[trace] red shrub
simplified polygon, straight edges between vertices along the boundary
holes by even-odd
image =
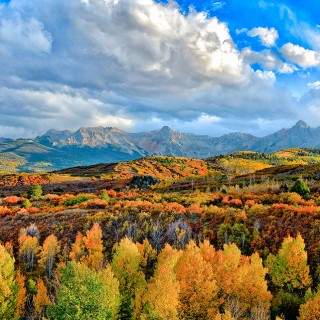
[[[28,213],[30,214],[35,213],[39,213],[40,211],[41,210],[35,207],[30,207],[32,208],[27,208]]]
[[[112,189],[108,190],[108,196],[111,198],[116,198],[117,196],[117,192]]]
[[[5,198],[5,204],[10,205],[16,205],[24,199],[16,196],[9,196]]]

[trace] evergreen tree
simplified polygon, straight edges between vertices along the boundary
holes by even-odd
[[[299,195],[303,197],[308,195],[310,194],[310,190],[308,186],[307,186],[303,180],[299,179],[294,183],[294,184],[290,190],[290,192],[295,192],[299,194]]]

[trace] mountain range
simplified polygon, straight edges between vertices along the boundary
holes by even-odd
[[[103,163],[130,160],[154,154],[163,155],[183,156],[193,158],[206,158],[221,154],[228,154],[242,150],[248,150],[269,153],[288,148],[320,148],[320,127],[312,128],[305,122],[300,120],[291,128],[278,131],[264,137],[257,137],[249,134],[237,132],[224,135],[220,137],[213,137],[206,135],[198,135],[175,131],[166,126],[158,130],[138,133],[129,133],[113,127],[101,127],[81,128],[74,132],[68,130],[60,131],[52,129],[48,131],[43,135],[32,139],[20,139],[14,140],[6,138],[0,138],[0,172],[37,171],[47,171],[81,165],[89,165],[97,163]]]

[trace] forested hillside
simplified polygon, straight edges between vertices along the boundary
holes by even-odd
[[[2,281],[0,295],[0,319],[250,319],[319,319],[320,235],[320,167],[317,150],[293,149],[270,155],[244,152],[202,160],[174,157],[151,157],[108,165],[72,168],[58,172],[42,174],[3,175],[0,180],[0,273]]]

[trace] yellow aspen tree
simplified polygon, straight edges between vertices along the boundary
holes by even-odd
[[[151,279],[148,285],[147,298],[147,305],[148,319],[171,320],[175,320],[179,319],[178,315],[180,288],[174,270],[175,263],[178,259],[178,255],[175,257],[169,254],[178,251],[172,249],[168,244],[159,255],[160,257],[154,276]]]
[[[234,244],[229,245],[225,244],[224,249],[216,252],[214,256],[210,261],[218,287],[221,292],[223,299],[232,294],[237,281],[240,262],[241,260],[241,252],[239,248]]]
[[[224,249],[214,252],[209,245],[204,243],[200,248],[204,252],[203,256],[211,263],[218,286],[220,290],[221,298],[220,303],[224,305],[225,309],[231,313],[232,317],[237,318],[245,315],[249,316],[251,311],[255,312],[259,309],[264,308],[266,314],[268,312],[272,298],[271,294],[268,290],[266,278],[267,269],[263,267],[263,263],[258,254],[254,254],[250,257],[242,256],[239,248],[234,244],[224,245]]]
[[[175,269],[176,275],[180,288],[180,300],[179,313],[183,319],[212,319],[218,310],[218,297],[217,299],[218,290],[211,265],[203,259],[200,250],[192,240],[186,247],[186,248],[181,254],[177,261]]]
[[[320,293],[317,293],[313,298],[309,300],[304,304],[303,303],[300,307],[298,320],[319,320],[320,318]]]
[[[105,292],[107,292],[108,296],[108,300],[110,311],[111,319],[117,319],[118,312],[120,307],[120,297],[119,286],[119,282],[115,277],[110,264],[108,264],[100,271],[97,273],[101,273],[104,283],[105,288]]]
[[[250,312],[251,320],[270,320],[270,310],[266,308],[265,304],[261,303],[259,303],[259,304],[252,307]]]
[[[121,296],[121,305],[119,314],[121,319],[133,319],[139,316],[139,313],[142,308],[143,291],[145,286],[145,281],[143,273],[141,272],[140,263],[141,256],[137,247],[130,238],[124,238],[116,246],[112,261],[112,269],[116,278],[119,280],[119,288]]]
[[[136,243],[136,245],[139,251],[141,259],[140,260],[140,265],[142,268],[147,279],[151,277],[150,276],[153,272],[154,264],[157,258],[157,253],[155,249],[153,249],[153,248],[147,239],[144,239],[143,243]]]
[[[5,247],[0,244],[0,319],[9,320],[13,319],[16,305],[17,303],[17,296],[18,290],[15,279],[14,260],[6,250]]]
[[[268,290],[267,282],[265,278],[267,273],[267,269],[263,267],[263,263],[262,260],[256,252],[250,257],[243,257],[237,274],[237,278],[235,282],[234,290],[233,294],[238,297],[246,313],[253,313],[257,314],[258,312],[262,313],[264,311],[267,315],[271,304],[272,295]]]
[[[172,270],[175,266],[180,255],[181,255],[181,251],[178,251],[170,246],[171,245],[167,244],[165,246],[158,255],[158,264],[166,264],[172,268]]]
[[[208,262],[213,266],[213,265],[215,262],[215,260],[216,252],[214,248],[207,239],[204,242],[200,244],[200,251],[202,256],[204,260]]]
[[[21,234],[18,240],[19,244],[19,256],[20,260],[24,265],[26,270],[28,271],[32,271],[34,267],[35,262],[40,249],[39,248],[38,238],[30,236],[25,233],[24,233],[22,234]]]
[[[271,278],[273,284],[278,287],[283,288],[289,291],[293,289],[304,289],[310,286],[311,282],[311,278],[309,272],[309,267],[307,263],[307,253],[305,250],[305,244],[303,239],[299,233],[295,239],[290,236],[284,239],[276,256],[270,254],[267,259],[267,264]]]
[[[98,270],[102,269],[103,261],[103,252],[102,235],[102,231],[98,223],[95,223],[92,227],[91,229],[86,231],[86,235],[83,239],[84,244],[86,253],[85,257],[81,260],[90,268],[94,268],[92,269]]]
[[[80,262],[83,257],[85,254],[85,248],[84,241],[82,233],[78,232],[74,243],[73,243],[69,256],[72,262]]]
[[[19,319],[22,318],[25,312],[25,305],[27,300],[27,296],[25,284],[26,277],[22,274],[21,273],[19,269],[16,273],[16,282],[18,287],[17,302],[15,309],[14,317],[15,319]]]
[[[5,248],[12,257],[14,256],[13,251],[13,244],[10,240],[10,242],[6,242],[4,246],[5,246]]]
[[[60,246],[58,241],[55,235],[49,235],[45,240],[42,247],[40,254],[39,264],[45,269],[49,277],[50,278],[51,278],[53,274],[54,266],[57,254],[60,252]]]
[[[272,284],[275,288],[274,292],[275,292],[272,304],[272,312],[279,315],[283,314],[287,318],[297,318],[300,306],[303,302],[303,296],[311,283],[311,278],[309,274],[309,267],[307,263],[307,254],[304,241],[299,233],[296,238],[289,236],[284,239],[278,252],[276,255],[270,254],[267,259],[267,265]]]
[[[37,292],[35,296],[33,297],[34,309],[35,316],[39,319],[42,319],[45,315],[46,307],[50,304],[50,300],[49,298],[47,289],[42,279],[39,278],[37,284]]]
[[[230,311],[226,310],[224,314],[218,313],[217,313],[213,319],[214,320],[237,320],[231,315]]]
[[[102,235],[102,231],[98,223],[95,223],[90,230],[86,230],[86,234],[84,237],[79,231],[78,233],[69,255],[71,260],[75,262],[82,262],[90,268],[97,270],[102,269],[103,263],[103,250]]]

